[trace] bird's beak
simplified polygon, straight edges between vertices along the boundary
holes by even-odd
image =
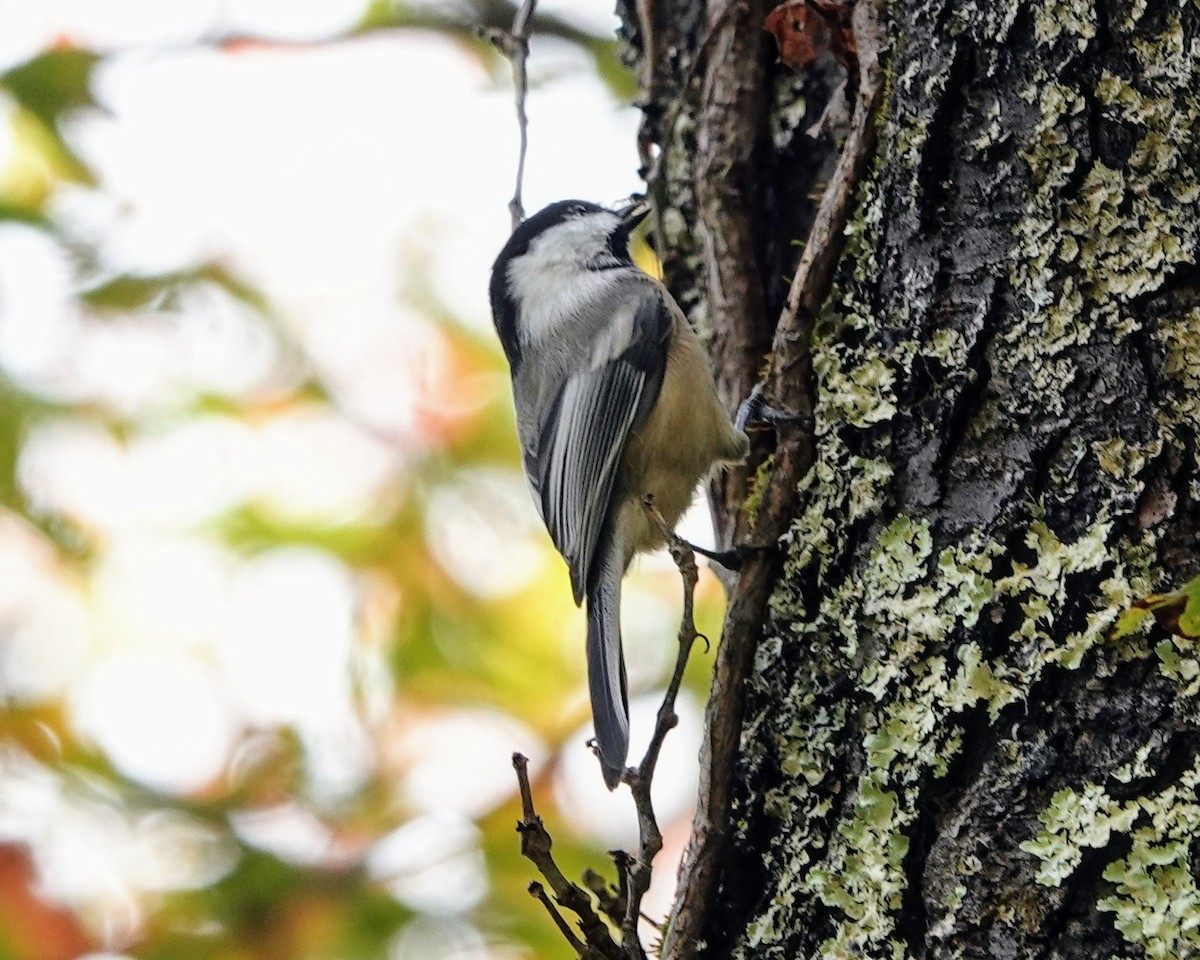
[[[615,211],[622,221],[623,226],[628,233],[639,225],[650,213],[652,207],[644,200],[639,200]]]

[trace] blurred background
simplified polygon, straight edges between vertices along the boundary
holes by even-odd
[[[421,6],[375,0],[0,0],[0,960],[250,958],[557,958],[571,953],[525,888],[533,870],[518,854],[512,750],[530,755],[538,802],[566,871],[611,867],[605,850],[634,843],[636,822],[627,789],[608,794],[590,752],[581,613],[572,604],[566,572],[539,524],[518,467],[506,370],[491,329],[486,290],[491,261],[506,237],[517,145],[509,64],[472,36],[474,24],[512,19],[499,0]],[[542,0],[550,32],[532,44],[527,209],[571,195],[611,203],[636,190],[634,79],[620,64],[610,0]],[[636,748],[645,741],[674,653],[680,584],[669,559],[645,559],[626,583],[625,618]],[[711,659],[697,650],[656,783],[666,842],[647,910],[662,915],[689,826],[702,705]],[[707,572],[699,590],[701,628],[716,638],[723,598]],[[711,542],[701,510],[683,532]]]

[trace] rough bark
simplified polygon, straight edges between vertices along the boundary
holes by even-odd
[[[1185,957],[1200,954],[1200,652],[1194,642],[1152,630],[1114,640],[1111,626],[1136,597],[1178,585],[1200,572],[1200,12],[1195,0],[1120,3],[936,1],[895,6],[887,12],[886,95],[876,118],[876,158],[860,186],[834,283],[812,328],[806,369],[780,388],[813,405],[814,437],[785,433],[759,450],[757,479],[729,479],[716,491],[722,529],[730,536],[780,536],[781,556],[756,559],[733,591],[709,717],[708,772],[685,882],[665,947],[668,957]],[[842,75],[829,55],[799,75],[773,63],[773,41],[760,31],[767,4],[645,0],[625,13],[647,87],[647,142],[660,145],[651,183],[661,209],[660,249],[671,285],[710,339],[723,387],[731,402],[756,380],[821,186],[838,158],[836,138],[806,136]]]

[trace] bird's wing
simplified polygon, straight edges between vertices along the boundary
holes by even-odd
[[[630,432],[642,424],[656,401],[664,373],[671,318],[660,294],[651,284],[630,286],[637,299],[628,300],[629,288],[624,289],[623,303],[611,305],[612,315],[599,328],[592,355],[570,365],[561,383],[552,388],[554,399],[536,433],[528,436],[524,451],[526,470],[551,538],[568,563],[576,603],[581,601],[587,589],[597,546],[609,508],[619,464]]]

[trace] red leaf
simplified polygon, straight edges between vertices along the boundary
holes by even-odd
[[[773,9],[764,20],[764,28],[773,34],[778,45],[780,60],[791,69],[798,71],[813,63],[827,46],[827,29],[823,18],[810,8],[805,0],[789,0]]]
[[[37,882],[35,871],[24,848],[13,844],[0,845],[0,953],[13,960],[72,960],[88,952],[93,946],[71,912],[48,903],[34,894]]]
[[[773,34],[777,42],[781,61],[791,69],[799,71],[810,65],[826,50],[830,50],[839,62],[849,70],[856,66],[856,45],[851,24],[852,0],[788,0],[772,10],[764,20],[764,29]]]

